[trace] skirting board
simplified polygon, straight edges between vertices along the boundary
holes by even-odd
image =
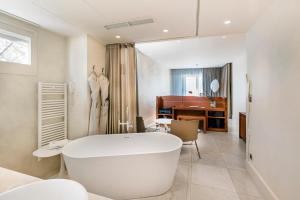
[[[259,189],[262,194],[266,200],[279,200],[279,199],[267,184],[264,180],[260,174],[256,169],[251,162],[247,161],[246,162],[247,169],[249,173],[253,179],[256,185]]]

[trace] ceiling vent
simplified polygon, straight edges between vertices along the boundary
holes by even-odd
[[[108,25],[104,26],[104,28],[108,30],[122,28],[126,27],[135,26],[147,24],[154,23],[154,20],[150,18],[149,19],[145,19],[132,21],[119,23]]]

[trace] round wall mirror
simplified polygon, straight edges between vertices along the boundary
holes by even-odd
[[[214,91],[214,93],[218,92],[220,85],[219,86],[219,81],[216,79],[215,79],[211,82],[210,87],[213,93]]]

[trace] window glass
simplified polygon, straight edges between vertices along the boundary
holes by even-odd
[[[197,84],[197,77],[195,76],[187,76],[185,80],[186,82],[186,95],[189,96],[196,96],[198,95]]]
[[[10,32],[0,29],[0,61],[5,62],[11,63],[15,63],[27,65],[31,65],[31,38],[25,36]]]
[[[202,69],[200,68],[189,68],[185,69],[171,69],[171,94],[177,96],[203,96],[203,76]]]

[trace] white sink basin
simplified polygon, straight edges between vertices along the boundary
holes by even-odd
[[[76,182],[70,180],[60,179],[53,179],[49,180],[40,181],[18,187],[6,192],[0,194],[0,200],[88,200],[88,196],[87,192],[83,186]]]

